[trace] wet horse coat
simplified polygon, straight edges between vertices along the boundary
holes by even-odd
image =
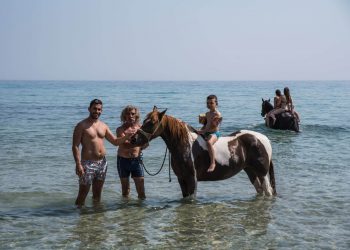
[[[183,197],[196,196],[197,181],[212,181],[223,180],[232,177],[242,170],[246,172],[257,193],[262,194],[271,195],[276,194],[275,182],[272,159],[272,148],[270,142],[267,137],[257,132],[246,130],[242,130],[221,138],[214,144],[216,168],[213,172],[207,172],[210,161],[206,142],[201,135],[198,135],[194,129],[183,122],[173,117],[165,115],[165,111],[159,112],[155,107],[154,110],[148,114],[141,128],[132,139],[132,143],[136,145],[142,145],[159,136],[163,139],[172,155],[171,160],[171,165],[181,187]]]

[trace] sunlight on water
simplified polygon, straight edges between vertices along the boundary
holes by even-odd
[[[59,249],[142,248],[161,249],[175,248],[208,249],[305,249],[348,249],[350,245],[350,224],[347,219],[350,215],[350,196],[348,191],[350,176],[349,167],[350,115],[348,111],[350,88],[349,82],[287,82],[220,82],[216,83],[204,82],[151,83],[135,82],[130,83],[98,82],[98,89],[95,82],[9,82],[1,81],[0,86],[1,93],[9,99],[3,104],[0,153],[2,167],[0,201],[0,248]],[[167,114],[178,118],[198,128],[197,115],[206,111],[205,97],[213,93],[219,97],[219,108],[224,118],[221,129],[224,135],[240,129],[248,129],[263,133],[271,140],[278,195],[274,197],[257,196],[246,174],[242,172],[230,179],[219,182],[198,182],[197,199],[183,201],[180,188],[172,170],[170,183],[167,160],[160,174],[154,177],[146,175],[146,201],[137,201],[132,182],[132,197],[128,199],[121,198],[121,190],[116,168],[116,148],[106,142],[109,166],[101,204],[93,204],[89,195],[85,208],[78,210],[73,206],[78,187],[71,150],[71,135],[75,124],[87,116],[87,106],[90,100],[97,97],[104,101],[104,110],[101,118],[109,125],[112,131],[120,124],[119,117],[121,109],[128,104],[139,106],[143,117],[156,105],[162,109],[168,108]],[[272,98],[276,87],[282,88],[289,85],[297,109],[301,116],[301,133],[267,129],[260,114],[261,98]],[[144,163],[152,174],[159,170],[165,153],[165,143],[160,139],[155,139],[144,152]]]

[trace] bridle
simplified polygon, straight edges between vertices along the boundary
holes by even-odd
[[[162,121],[162,120],[164,116],[162,116],[162,117],[158,122],[156,129],[151,133],[149,133],[145,131],[140,128],[138,131],[141,134],[146,137],[147,141],[148,144],[149,142],[157,131],[161,125]]]
[[[156,129],[151,133],[149,133],[145,131],[140,128],[138,131],[141,134],[146,137],[147,141],[148,144],[152,138],[157,131],[161,125],[164,114],[160,120],[159,119]],[[154,174],[150,173],[146,168],[142,160],[142,151],[141,154],[141,163],[143,167],[148,174],[152,176],[159,174],[163,167],[165,162],[166,157],[168,150],[168,148],[167,147],[164,156],[163,162],[159,170]],[[171,182],[171,176],[170,172],[171,164],[171,160],[170,151],[169,153],[169,182]]]

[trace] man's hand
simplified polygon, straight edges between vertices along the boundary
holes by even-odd
[[[84,170],[81,164],[80,163],[76,165],[76,174],[80,177],[84,175]]]
[[[130,133],[125,133],[124,140],[126,141],[130,139],[135,133],[136,132],[128,132]]]

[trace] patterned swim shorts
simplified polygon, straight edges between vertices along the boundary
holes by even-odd
[[[84,169],[84,175],[82,175],[79,179],[79,184],[82,185],[91,185],[94,181],[99,180],[104,181],[106,176],[107,170],[108,165],[105,156],[103,159],[96,161],[89,160],[85,160],[81,161],[82,165]]]

